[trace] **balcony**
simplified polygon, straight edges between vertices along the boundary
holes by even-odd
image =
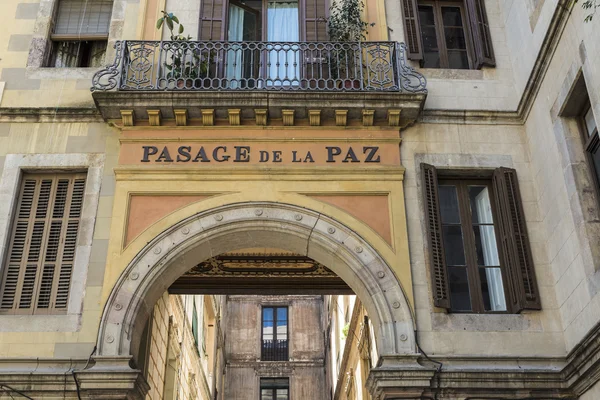
[[[204,109],[214,110],[217,119],[227,120],[231,109],[240,110],[241,119],[253,119],[257,109],[267,110],[269,118],[280,119],[284,110],[293,110],[297,119],[307,118],[310,110],[319,109],[325,119],[336,115],[336,110],[347,110],[349,119],[362,119],[365,109],[375,114],[375,119],[388,123],[389,110],[401,111],[403,123],[411,123],[418,115],[426,97],[426,80],[406,63],[404,44],[393,42],[236,42],[202,41],[124,41],[116,42],[115,63],[95,73],[91,89],[96,103],[105,119],[120,119],[122,110],[132,110],[136,119],[144,119],[150,110],[159,110],[163,120],[175,118],[175,110],[185,110],[190,119],[202,119]],[[398,118],[395,125],[401,125]]]
[[[266,340],[262,339],[261,356],[261,361],[288,361],[289,358],[288,353],[288,343],[287,339],[277,340]]]

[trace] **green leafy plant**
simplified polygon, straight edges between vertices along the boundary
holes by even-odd
[[[194,79],[205,78],[208,74],[208,65],[207,61],[202,59],[202,55],[200,51],[184,44],[172,47],[170,58],[170,62],[165,62],[163,67],[168,71],[167,78],[178,79],[184,79],[191,83]],[[156,27],[159,31],[165,25],[170,33],[170,40],[176,42],[188,42],[192,40],[190,35],[185,36],[184,33],[185,28],[179,21],[178,17],[172,13],[168,13],[162,10],[162,17],[158,19]]]
[[[361,18],[364,13],[365,5],[362,0],[334,0],[330,8],[330,15],[327,20],[327,32],[330,40],[336,42],[343,42],[348,43],[365,41],[368,33],[367,30],[369,26],[374,26],[376,23],[368,23]],[[329,61],[332,78],[348,77],[348,71],[352,71],[356,61],[356,51],[361,51],[345,47],[340,48],[336,48],[330,52]]]
[[[348,337],[349,332],[350,324],[346,324],[342,329],[342,338],[345,339]]]

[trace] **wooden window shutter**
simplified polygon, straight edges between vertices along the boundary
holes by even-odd
[[[498,226],[500,234],[499,244],[509,283],[511,301],[513,308],[512,312],[519,312],[524,309],[541,310],[541,303],[533,265],[533,259],[527,233],[525,218],[518,184],[516,170],[508,168],[499,168],[494,171],[493,184],[499,217]]]
[[[199,40],[210,41],[215,41],[226,40],[225,33],[225,21],[227,14],[227,0],[202,0],[201,3],[200,17]]]
[[[406,41],[408,51],[407,58],[413,60],[423,60],[423,54],[421,40],[421,30],[419,20],[417,4],[416,0],[402,0],[404,20],[404,25]]]
[[[85,186],[85,174],[70,174],[46,175],[25,175],[21,185],[16,215],[14,221],[6,268],[0,293],[0,311],[21,314],[44,313],[63,313],[67,310],[77,237],[83,203]]]
[[[303,17],[305,41],[313,42],[320,41],[328,41],[326,17],[328,16],[328,0],[304,0],[304,19]]]
[[[421,163],[422,175],[422,182],[424,197],[425,219],[429,241],[429,249],[431,272],[433,297],[435,306],[448,309],[450,308],[450,298],[444,249],[438,195],[438,182],[436,168],[432,165]]]
[[[485,8],[485,0],[466,0],[468,16],[473,40],[474,56],[474,68],[478,69],[484,66],[495,67],[495,59],[492,44],[491,36]]]

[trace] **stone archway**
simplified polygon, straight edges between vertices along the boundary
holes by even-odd
[[[247,202],[227,205],[196,214],[167,229],[146,245],[130,263],[113,288],[103,312],[99,330],[96,360],[105,359],[127,358],[136,352],[145,321],[157,300],[177,278],[198,263],[219,254],[244,248],[263,247],[279,248],[308,256],[331,269],[351,287],[364,304],[375,329],[378,350],[381,356],[407,355],[416,353],[412,312],[401,286],[392,270],[378,253],[354,231],[321,213],[297,206],[268,202]]]

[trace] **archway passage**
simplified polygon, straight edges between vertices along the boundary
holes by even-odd
[[[223,206],[192,216],[172,226],[146,245],[123,272],[112,290],[104,310],[98,337],[98,357],[128,357],[138,348],[144,325],[156,302],[176,280],[197,265],[216,256],[250,248],[274,248],[310,258],[332,271],[344,281],[361,300],[372,321],[380,356],[415,354],[414,325],[409,303],[393,271],[373,247],[348,227],[318,212],[290,205],[267,202],[250,202]]]
[[[218,255],[198,264],[175,281],[169,288],[169,294],[209,294],[290,295],[294,294],[327,295],[337,294],[342,295],[354,295],[352,289],[332,271],[323,265],[303,255],[279,251],[275,249],[244,249],[246,250]]]

